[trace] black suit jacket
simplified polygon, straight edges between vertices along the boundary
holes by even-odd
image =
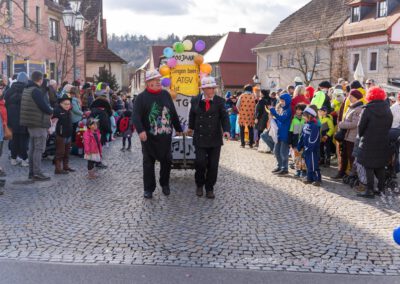
[[[189,128],[194,130],[193,143],[196,147],[210,148],[215,147],[219,147],[223,145],[223,132],[230,132],[230,127],[229,117],[225,108],[225,101],[223,98],[216,96],[210,102],[210,108],[207,112],[205,109],[205,102],[202,98],[202,94],[192,99],[189,116]]]

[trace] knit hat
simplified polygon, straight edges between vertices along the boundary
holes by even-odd
[[[28,73],[22,72],[20,72],[17,77],[17,82],[18,82],[26,84],[28,83],[29,78],[27,74]]]
[[[162,78],[162,75],[156,70],[149,70],[151,71],[146,71],[145,80],[147,82],[151,80],[156,79]]]
[[[333,86],[329,83],[331,82],[326,81],[322,81],[319,85],[320,88],[324,88],[328,89],[332,87]]]
[[[232,96],[231,91],[227,91],[225,97],[226,99],[230,99]]]
[[[207,88],[216,88],[217,86],[216,82],[214,77],[208,76],[210,77],[204,77],[201,81],[201,87],[202,89]]]
[[[304,113],[306,113],[314,117],[318,116],[317,115],[316,113],[312,108],[308,107],[304,110]]]
[[[320,112],[321,111],[327,112],[328,110],[329,109],[325,106],[323,106],[320,108]]]
[[[352,89],[356,89],[363,88],[361,84],[358,80],[355,80],[351,82],[350,87]]]
[[[358,100],[362,99],[363,97],[362,93],[358,90],[357,89],[353,89],[351,90],[349,95],[350,95],[357,99]]]

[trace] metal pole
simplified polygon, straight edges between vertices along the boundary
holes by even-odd
[[[76,34],[75,30],[72,30],[72,38],[73,54],[73,80],[75,83],[76,79]]]

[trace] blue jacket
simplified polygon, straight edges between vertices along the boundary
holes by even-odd
[[[288,143],[289,141],[289,133],[291,122],[292,115],[291,108],[291,100],[292,100],[290,95],[286,93],[281,95],[280,98],[281,99],[285,101],[285,107],[284,105],[282,114],[278,114],[274,107],[270,109],[271,113],[275,118],[278,128],[278,141],[282,141]]]
[[[297,147],[298,151],[300,151],[304,148],[304,154],[305,154],[317,151],[320,147],[320,128],[317,122],[315,121],[309,121],[304,125],[301,137]]]
[[[82,120],[83,113],[81,108],[79,104],[79,102],[77,98],[72,98],[71,105],[72,103],[71,116],[72,123],[76,123]]]

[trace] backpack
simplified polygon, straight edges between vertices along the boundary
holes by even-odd
[[[129,117],[125,117],[121,119],[119,125],[119,132],[122,133],[128,130],[129,126],[129,121],[130,123],[129,119],[130,121]]]

